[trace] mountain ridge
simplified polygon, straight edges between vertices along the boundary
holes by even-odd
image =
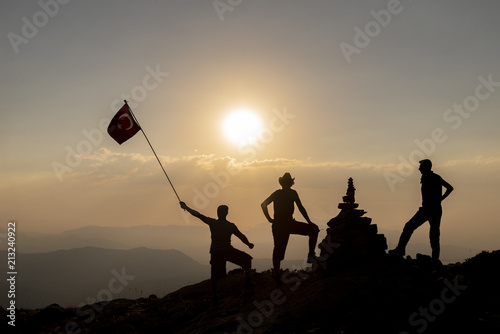
[[[197,282],[209,276],[209,267],[198,262],[177,250],[158,250],[141,247],[129,250],[108,249],[95,247],[83,247],[42,253],[26,254],[18,253],[16,257],[16,268],[18,273],[16,283],[18,290],[15,303],[25,308],[32,308],[43,307],[51,303],[66,305],[70,304],[77,305],[89,298],[95,298],[99,291],[106,289],[120,292],[113,293],[111,297],[140,297],[140,292],[162,294],[170,292],[184,285],[187,281]],[[147,281],[156,281],[163,282],[154,286],[143,282]],[[7,305],[6,295],[1,297],[2,305]],[[134,278],[129,280],[120,280],[121,276]],[[0,254],[6,254],[4,250]]]
[[[133,249],[139,247],[146,247],[154,249],[176,249],[201,263],[209,263],[210,229],[202,224],[198,226],[172,225],[159,226],[146,224],[128,227],[120,227],[89,225],[55,234],[45,234],[19,233],[18,238],[17,251],[21,253],[37,253],[65,249],[79,248],[89,246],[111,249]],[[249,230],[244,232],[256,246],[250,253],[255,258],[268,258],[272,252],[273,243],[270,224],[266,223],[257,225]],[[461,262],[481,250],[454,245],[442,244],[442,259],[444,263]],[[292,236],[287,252],[287,259],[302,259],[307,253],[307,243],[300,237]],[[407,253],[412,254],[430,252],[430,247],[427,239],[419,239],[417,234],[407,248]],[[400,231],[391,231],[380,228],[380,232],[387,236],[391,240],[396,240],[399,236]],[[245,250],[245,246],[233,237],[233,246]]]
[[[102,304],[96,303],[78,308],[63,308],[53,305],[37,310],[18,310],[18,333],[60,333],[69,328],[82,333],[187,333],[195,334],[222,333],[391,333],[497,333],[500,328],[500,288],[497,283],[500,276],[500,250],[490,252],[483,252],[463,262],[438,267],[432,264],[426,256],[420,256],[416,259],[388,256],[374,262],[354,264],[328,272],[322,265],[282,272],[283,285],[275,285],[270,271],[254,273],[253,277],[258,287],[252,290],[242,288],[243,274],[241,270],[233,270],[219,283],[219,306],[211,306],[210,284],[209,280],[183,287],[161,298],[154,295],[137,299],[117,299]]]

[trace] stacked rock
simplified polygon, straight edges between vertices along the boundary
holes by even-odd
[[[339,214],[328,222],[327,235],[318,247],[321,249],[321,258],[325,259],[329,269],[351,266],[363,262],[369,261],[384,256],[387,246],[386,237],[382,234],[378,234],[378,230],[377,225],[371,223],[372,219],[367,217],[363,217],[366,211],[358,209],[359,204],[355,203],[355,190],[352,178],[349,178],[346,196],[343,196],[343,202],[337,206],[341,210]]]

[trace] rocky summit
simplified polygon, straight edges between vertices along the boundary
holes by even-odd
[[[429,256],[420,254],[414,259],[386,254],[387,244],[384,236],[378,233],[377,228],[355,201],[355,190],[352,177],[348,182],[347,192],[339,206],[340,213],[328,222],[327,237],[320,243],[321,255],[312,265],[307,263],[281,271],[281,283],[275,280],[270,270],[252,273],[255,288],[244,288],[242,270],[233,270],[219,282],[218,303],[214,303],[209,280],[184,287],[163,297],[154,295],[134,300],[120,299],[99,302],[78,308],[63,308],[56,304],[37,310],[15,309],[15,327],[8,325],[10,310],[0,309],[2,333],[9,332],[32,334],[98,333],[165,333],[198,334],[229,333],[243,334],[262,333],[276,334],[329,333],[357,334],[366,333],[500,333],[500,250],[481,253],[461,263],[443,265],[432,262]]]
[[[64,308],[54,305],[35,310],[17,310],[15,333],[253,333],[498,333],[500,329],[500,288],[498,284],[500,273],[500,251],[484,252],[462,263],[451,264],[436,268],[421,255],[417,259],[392,257],[387,255],[377,259],[330,272],[324,264],[314,264],[310,267],[284,270],[282,274],[283,285],[276,285],[270,271],[254,273],[253,278],[257,286],[253,289],[243,289],[243,274],[241,270],[231,271],[219,284],[219,304],[213,307],[209,279],[186,287],[160,298],[154,295],[136,300],[120,299],[88,305],[80,309]],[[6,310],[2,309],[2,334],[15,328],[7,324],[8,319]]]

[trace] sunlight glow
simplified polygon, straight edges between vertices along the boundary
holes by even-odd
[[[248,145],[254,143],[262,130],[262,124],[256,113],[247,109],[238,109],[238,110],[231,112],[224,121],[223,126],[223,130],[226,137],[232,142],[239,145]]]

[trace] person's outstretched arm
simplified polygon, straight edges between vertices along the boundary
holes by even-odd
[[[306,220],[309,224],[314,224],[310,219],[305,208],[303,206],[301,202],[297,192],[295,192],[294,200],[298,208],[302,215]]]
[[[254,245],[253,243],[250,243],[245,235],[237,229],[237,231],[233,234],[235,235],[245,244],[251,249],[253,249]]]
[[[274,219],[272,219],[269,213],[268,209],[268,205],[273,202],[272,195],[262,202],[261,207],[264,214],[266,218],[270,223],[274,223]]]
[[[454,189],[449,183],[443,180],[442,179],[442,184],[446,189],[446,190],[441,199],[442,202],[446,197],[450,196],[449,195]]]
[[[205,219],[208,218],[197,211],[194,210],[188,207],[184,202],[180,202],[180,204],[181,208],[187,211],[192,215],[195,217],[199,218],[201,220],[206,224]]]

